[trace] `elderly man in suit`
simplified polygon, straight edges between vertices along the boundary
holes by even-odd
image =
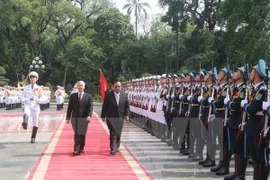
[[[73,155],[80,155],[80,153],[84,153],[85,140],[85,136],[87,131],[88,125],[90,122],[92,114],[93,108],[92,102],[92,98],[90,94],[84,92],[85,87],[85,83],[82,81],[77,81],[76,85],[78,92],[76,93],[71,94],[69,101],[66,118],[66,123],[67,121],[68,125],[71,119],[72,126],[75,134],[74,135],[74,150]]]
[[[115,155],[119,151],[121,134],[123,126],[124,118],[128,123],[129,119],[129,104],[127,94],[121,91],[121,83],[118,81],[116,81],[113,86],[113,90],[108,93],[105,97],[104,102],[102,108],[101,117],[104,122],[106,117],[107,121],[107,125],[110,132],[110,149],[111,149],[110,153],[111,155]]]

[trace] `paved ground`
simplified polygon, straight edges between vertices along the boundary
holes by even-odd
[[[5,179],[19,180],[26,179],[54,132],[62,118],[65,112],[65,108],[62,112],[62,114],[42,114],[40,117],[40,125],[36,144],[30,144],[30,139],[31,131],[30,129],[26,131],[21,128],[22,117],[15,116],[13,117],[5,117],[1,115],[6,114],[10,114],[23,113],[22,109],[8,110],[0,109],[0,176],[0,180]],[[223,177],[217,177],[206,168],[203,168],[195,163],[188,161],[186,156],[179,155],[178,151],[174,151],[164,143],[157,139],[130,123],[129,124],[125,124],[122,136],[122,140],[135,157],[144,167],[154,179],[161,180],[166,179],[170,180],[177,179],[223,179]],[[252,179],[252,169],[250,165],[248,165],[247,180]],[[100,114],[101,104],[95,103],[94,106],[94,111]],[[50,108],[42,112],[55,112],[55,107],[53,104]],[[233,173],[233,168],[230,169]]]

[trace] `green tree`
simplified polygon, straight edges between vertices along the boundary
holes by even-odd
[[[248,1],[227,0],[222,2],[220,9],[219,7],[218,16],[219,23],[225,30],[223,37],[222,35],[225,45],[225,49],[227,54],[231,61],[239,63],[236,64],[242,66],[246,62],[253,64],[253,65],[257,63],[260,58],[267,59],[269,58],[269,46],[270,40],[268,32],[269,26],[269,22],[270,0],[260,1],[246,0]]]
[[[6,79],[4,76],[6,75],[6,70],[2,67],[0,65],[0,86],[3,86],[8,84],[9,80],[10,79]]]
[[[124,59],[121,57],[119,57],[119,51],[121,48],[123,43],[130,39],[130,43],[137,41],[134,35],[132,26],[129,22],[129,18],[121,13],[117,8],[112,8],[107,12],[98,17],[94,24],[94,29],[96,33],[93,38],[93,43],[98,47],[102,49],[104,54],[104,58],[100,60],[100,66],[96,66],[105,68],[104,74],[106,77],[110,77],[110,82],[113,82],[118,76],[121,72],[121,61]],[[125,50],[126,53],[129,53],[128,47],[126,47]]]
[[[134,10],[135,20],[135,33],[136,37],[138,35],[137,32],[138,28],[137,30],[139,15],[140,17],[141,13],[142,10],[144,14],[147,19],[147,12],[145,8],[151,8],[149,4],[147,3],[140,2],[140,0],[127,0],[127,4],[125,4],[123,8],[125,11],[126,9],[129,16]]]

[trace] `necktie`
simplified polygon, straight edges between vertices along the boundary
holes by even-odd
[[[116,94],[115,96],[117,104],[118,106],[119,104],[119,95]]]
[[[79,104],[81,104],[82,100],[82,94],[80,92],[79,97]]]
[[[32,90],[33,88],[33,83],[31,86]]]

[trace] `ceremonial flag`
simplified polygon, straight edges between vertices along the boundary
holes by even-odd
[[[100,70],[100,92],[102,100],[102,102],[103,102],[105,95],[105,90],[106,92],[109,88],[109,86],[104,75],[101,70],[102,69],[98,69]]]

